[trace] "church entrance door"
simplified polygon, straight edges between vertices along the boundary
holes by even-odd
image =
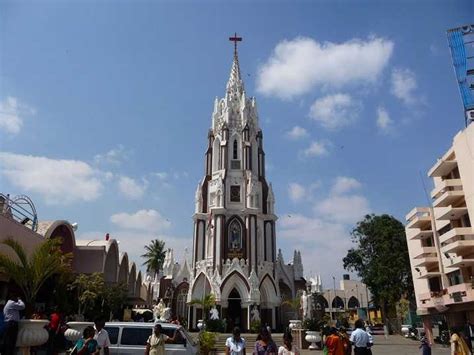
[[[231,332],[233,328],[237,326],[242,330],[245,328],[242,320],[242,314],[241,299],[240,295],[235,288],[230,292],[228,299],[228,324],[227,322],[228,327],[227,332]]]

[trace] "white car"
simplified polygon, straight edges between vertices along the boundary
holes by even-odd
[[[107,322],[104,328],[108,332],[111,344],[110,350],[110,354],[118,354],[122,355],[129,354],[144,354],[147,340],[153,331],[154,323],[126,322]],[[174,332],[179,328],[176,341],[175,343],[167,343],[165,346],[166,354],[177,355],[194,355],[198,353],[197,345],[188,332],[183,328],[174,324],[168,323],[160,323],[162,326],[162,332],[168,336],[173,337]]]

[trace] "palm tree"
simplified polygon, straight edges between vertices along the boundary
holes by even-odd
[[[150,244],[145,246],[146,253],[140,256],[146,259],[143,265],[146,265],[147,272],[153,272],[156,276],[162,268],[166,254],[165,247],[165,242],[157,239],[152,240]]]
[[[11,257],[7,254],[0,252],[0,270],[12,279],[23,292],[27,306],[31,307],[35,302],[37,294],[45,281],[54,275],[62,275],[70,272],[72,255],[71,253],[64,254],[60,249],[62,242],[61,238],[48,239],[39,244],[29,257],[28,256],[23,246],[12,238],[8,238],[1,243],[13,250],[15,257]]]
[[[210,294],[205,295],[204,298],[200,299],[195,299],[191,300],[190,304],[193,305],[200,305],[203,309],[203,314],[204,320],[208,320],[207,319],[209,315],[209,311],[216,303],[215,295],[210,293]]]

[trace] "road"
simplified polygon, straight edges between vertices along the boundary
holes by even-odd
[[[420,343],[419,341],[408,339],[398,335],[389,336],[387,340],[381,335],[374,335],[374,341],[375,345],[372,349],[373,355],[404,355],[421,354],[421,351],[418,347]],[[432,348],[432,355],[450,355],[450,349],[442,346],[438,344],[434,344]],[[311,354],[315,355],[322,354],[322,351],[315,351],[303,350],[301,353],[306,355]]]

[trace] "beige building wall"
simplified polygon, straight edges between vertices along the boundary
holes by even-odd
[[[418,310],[419,315],[442,314],[454,324],[469,320],[474,323],[474,229],[472,225],[474,221],[474,123],[455,135],[452,145],[427,173],[433,180],[434,187],[431,192],[431,200],[432,206],[415,208],[407,214],[406,234]]]

